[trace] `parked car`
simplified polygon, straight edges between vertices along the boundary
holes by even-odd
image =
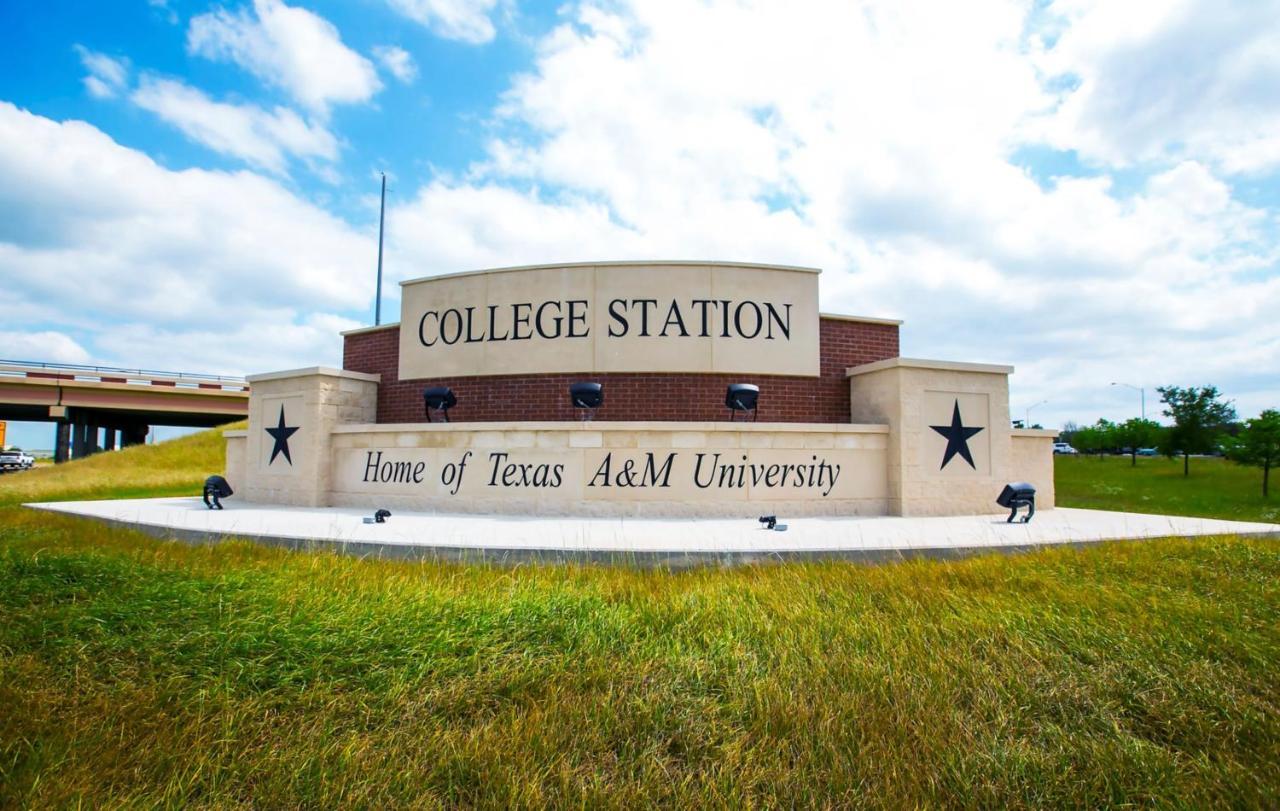
[[[1153,457],[1158,455],[1157,449],[1153,448],[1139,448],[1136,452],[1137,456]]]
[[[25,470],[30,468],[34,463],[34,457],[18,449],[10,450],[0,451],[0,470],[6,471],[17,470]]]
[[[1068,443],[1062,442],[1053,443],[1053,454],[1066,454],[1073,455],[1078,453],[1078,451]]]

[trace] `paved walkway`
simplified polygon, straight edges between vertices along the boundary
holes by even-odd
[[[228,502],[224,511],[208,511],[197,497],[29,504],[32,508],[94,518],[139,529],[157,536],[198,542],[238,537],[295,548],[330,548],[349,553],[393,557],[493,560],[498,562],[583,560],[676,566],[791,558],[839,558],[873,561],[917,556],[953,557],[990,551],[1020,551],[1045,545],[1178,536],[1241,534],[1280,538],[1280,525],[1062,508],[1040,511],[1030,524],[1007,524],[1003,515],[926,518],[781,518],[790,528],[785,532],[765,531],[752,519],[659,519],[547,518],[398,512],[382,525],[362,523],[372,511],[353,508],[307,508]]]

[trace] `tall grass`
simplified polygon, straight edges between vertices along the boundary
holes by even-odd
[[[827,564],[666,573],[603,568],[531,567],[514,570],[389,562],[285,552],[239,543],[200,547],[164,543],[70,519],[19,513],[9,508],[0,541],[0,799],[15,805],[406,806],[773,806],[849,804],[1014,806],[1143,804],[1269,806],[1280,791],[1279,554],[1273,544],[1228,539],[1107,546],[1089,550],[879,567]]]
[[[1054,549],[1027,555],[872,567],[835,563],[666,572],[601,567],[531,566],[513,569],[367,560],[233,542],[195,547],[11,506],[0,508],[0,806],[332,807],[1040,807],[1055,806],[1276,807],[1280,791],[1280,551],[1274,542],[1228,538]]]

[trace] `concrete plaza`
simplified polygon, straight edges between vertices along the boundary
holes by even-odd
[[[144,531],[157,537],[202,542],[241,538],[292,548],[330,550],[359,555],[514,563],[529,561],[610,562],[640,565],[678,566],[797,559],[843,559],[873,562],[918,557],[950,558],[982,553],[1024,551],[1054,545],[1230,534],[1280,538],[1280,525],[1064,508],[1041,511],[1029,524],[1006,524],[1005,514],[962,517],[778,518],[789,526],[786,532],[768,531],[750,519],[668,519],[584,518],[471,515],[397,511],[383,524],[363,522],[373,511],[354,508],[304,508],[229,501],[223,511],[208,511],[197,497],[29,504],[31,508],[99,520]]]

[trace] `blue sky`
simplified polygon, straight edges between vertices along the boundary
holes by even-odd
[[[339,360],[339,330],[371,321],[379,170],[390,175],[385,312],[397,312],[397,281],[444,272],[522,263],[637,258],[726,259],[821,266],[824,310],[902,318],[904,355],[1014,363],[1010,411],[1050,424],[1130,416],[1137,395],[1108,383],[1218,385],[1247,417],[1280,404],[1280,48],[1280,4],[1273,2],[1104,3],[1091,0],[825,3],[643,2],[520,3],[509,0],[230,0],[117,0],[113,2],[0,3],[0,276],[9,298],[0,357],[242,374]],[[49,426],[13,427],[10,441],[47,447]]]
[[[287,185],[354,220],[365,218],[369,179],[382,169],[393,169],[402,185],[412,188],[430,179],[436,170],[461,167],[483,158],[486,121],[513,73],[531,63],[536,37],[555,24],[554,4],[529,4],[494,17],[503,34],[480,44],[441,37],[378,1],[299,4],[337,27],[343,44],[373,61],[376,47],[395,46],[410,52],[417,76],[411,82],[398,81],[384,70],[380,72],[381,89],[364,104],[334,106],[330,127],[343,141],[340,160],[332,162],[337,177],[327,180],[310,171],[289,171]],[[148,112],[113,98],[95,99],[82,83],[87,73],[82,48],[120,62],[134,75],[147,73],[180,80],[219,100],[237,100],[268,106],[291,103],[288,91],[268,84],[234,64],[193,54],[186,37],[191,19],[218,9],[245,10],[253,5],[174,1],[155,5],[144,0],[103,3],[84,0],[76,2],[5,4],[4,50],[0,53],[0,98],[54,120],[80,119],[91,123],[125,146],[141,150],[169,168],[199,167],[235,171],[245,162],[198,143]]]

